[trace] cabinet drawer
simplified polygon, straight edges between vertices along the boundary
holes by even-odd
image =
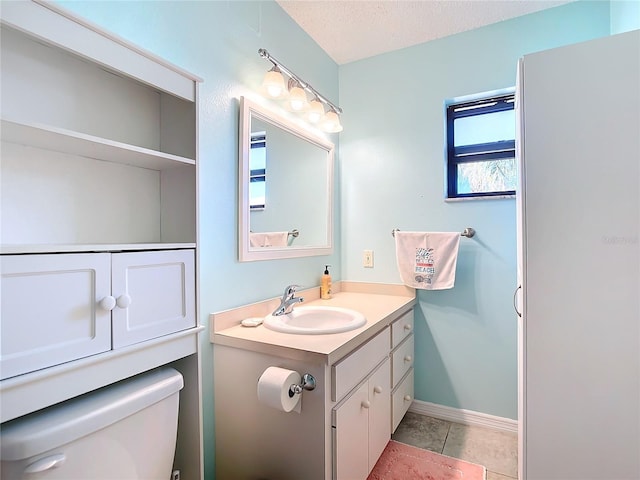
[[[388,327],[381,332],[343,360],[332,366],[332,401],[338,401],[352,389],[356,384],[364,379],[381,360],[388,356],[390,340],[390,332]]]
[[[392,384],[394,387],[413,365],[414,355],[414,336],[410,335],[392,354]]]
[[[1,341],[0,356],[0,371],[4,379],[103,352],[111,349],[111,312],[101,307],[100,301],[110,295],[110,255],[106,253],[85,254],[31,255],[10,255],[0,257],[2,276],[0,288],[2,292],[0,332]]]
[[[395,431],[411,404],[413,400],[414,388],[414,370],[412,367],[408,373],[392,393],[392,433]]]
[[[403,315],[397,320],[392,323],[391,331],[392,339],[392,344],[391,348],[392,350],[397,346],[409,335],[413,332],[414,324],[414,313],[413,309]]]

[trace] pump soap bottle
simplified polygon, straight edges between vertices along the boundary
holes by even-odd
[[[321,285],[320,289],[321,289],[320,295],[321,299],[330,299],[332,296],[331,292],[332,282],[331,277],[328,270],[329,265],[325,265],[324,273],[321,278]]]

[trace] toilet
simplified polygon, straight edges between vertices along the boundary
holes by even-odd
[[[179,393],[183,386],[183,379],[180,373],[171,368],[163,367],[131,378],[5,423],[0,427],[0,480],[30,479],[63,480],[169,480],[172,472],[177,432]]]

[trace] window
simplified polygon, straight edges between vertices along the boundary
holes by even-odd
[[[265,209],[266,191],[266,132],[251,133],[251,140],[249,162],[250,175],[249,184],[249,201],[251,210]]]
[[[447,198],[484,197],[515,194],[517,180],[515,156],[515,128],[514,95],[510,94],[448,105],[446,113],[447,117],[446,129],[447,133]]]

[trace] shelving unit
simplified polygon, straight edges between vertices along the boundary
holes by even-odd
[[[2,304],[0,364],[10,365],[0,382],[1,422],[5,422],[167,363],[180,371],[186,383],[181,393],[180,425],[175,465],[185,478],[202,479],[201,404],[198,341],[197,282],[197,122],[199,78],[54,5],[37,0],[3,4],[0,14],[1,155],[0,174],[0,261],[3,293],[11,293]],[[63,347],[90,341],[92,332],[100,332],[101,344],[95,351]],[[157,281],[158,293],[147,286]],[[46,352],[57,350],[58,357]]]

